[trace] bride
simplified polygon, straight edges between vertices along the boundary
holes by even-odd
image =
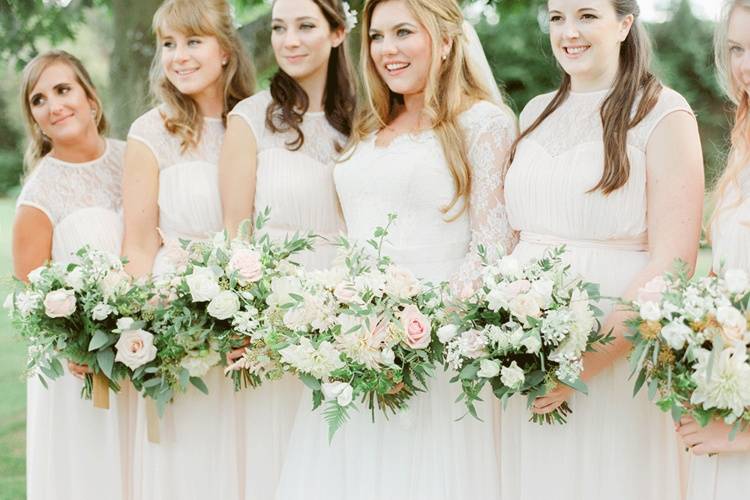
[[[516,131],[514,118],[500,97],[475,34],[465,22],[456,0],[370,0],[364,5],[362,51],[366,105],[356,118],[350,147],[333,173],[350,239],[366,241],[376,226],[385,224],[388,213],[397,214],[383,249],[398,264],[429,281],[451,280],[459,290],[472,285],[479,271],[477,245],[511,247],[514,236],[508,225],[502,200],[501,172]],[[416,396],[405,413],[372,423],[367,411],[353,416],[329,444],[322,417],[303,406],[298,414],[277,498],[338,499],[342,500],[398,498],[421,499],[500,498],[492,408],[477,407],[482,421],[467,417],[459,421],[464,409],[453,401],[458,393],[447,373],[436,373],[428,392]],[[470,56],[469,37],[475,42],[478,57]],[[493,401],[489,392],[484,401]]]

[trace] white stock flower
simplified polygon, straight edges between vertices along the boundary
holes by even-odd
[[[492,378],[497,376],[500,372],[500,365],[497,361],[488,359],[481,359],[480,362],[480,368],[477,374],[478,377],[487,378]]]
[[[735,294],[747,292],[750,285],[750,281],[746,272],[741,269],[728,269],[724,275],[725,284],[729,292]]]
[[[216,351],[208,351],[204,353],[196,352],[191,353],[180,361],[180,366],[186,369],[191,377],[202,377],[206,375],[210,369],[221,360],[221,356]]]
[[[211,300],[219,294],[221,290],[216,277],[212,269],[205,267],[197,266],[193,268],[192,274],[188,275],[185,279],[191,294],[193,302],[206,302]]]
[[[529,354],[534,354],[538,353],[542,345],[541,340],[536,333],[528,336],[521,341],[521,345],[523,345]]]
[[[253,333],[258,328],[260,323],[257,318],[259,313],[254,307],[252,310],[244,311],[240,311],[235,314],[232,323],[233,327],[239,332],[247,334]]]
[[[353,396],[353,389],[351,385],[345,382],[335,381],[321,384],[321,389],[326,401],[336,400],[338,405],[342,407],[346,407],[352,402]]]
[[[661,319],[661,310],[659,306],[656,302],[647,301],[639,304],[640,310],[640,315],[644,320],[651,321],[657,321]]]
[[[525,380],[524,370],[517,365],[516,361],[512,361],[510,365],[502,367],[500,373],[500,381],[506,386],[512,389],[519,389],[523,384]]]
[[[531,288],[533,292],[537,297],[540,307],[545,308],[549,307],[552,301],[552,295],[554,287],[554,281],[544,278],[531,282]]]
[[[664,326],[661,331],[661,335],[670,347],[675,350],[679,350],[683,348],[685,344],[692,332],[691,328],[686,325],[680,320],[675,320]]]
[[[98,303],[92,310],[91,315],[93,320],[98,321],[102,321],[106,319],[109,315],[116,311],[112,306],[104,303]]]
[[[64,281],[65,284],[76,292],[81,290],[84,284],[83,281],[83,272],[81,266],[76,266],[73,270],[66,274]]]
[[[117,353],[114,360],[124,364],[133,370],[155,359],[157,350],[153,343],[153,334],[147,331],[140,329],[135,330],[128,330],[121,332],[120,336],[115,346]]]
[[[232,291],[227,290],[221,292],[213,298],[210,301],[206,309],[209,315],[220,320],[225,320],[234,316],[240,310],[240,302],[238,296]]]
[[[32,313],[40,304],[42,298],[39,292],[25,291],[16,295],[15,302],[16,308],[22,317],[26,317]]]
[[[701,405],[705,408],[731,409],[736,420],[750,404],[750,367],[745,349],[726,348],[714,357],[709,378],[710,352],[700,349],[693,378],[697,386],[691,397],[691,404]]]
[[[335,370],[344,366],[344,362],[341,359],[341,353],[329,342],[324,340],[316,350],[309,338],[301,337],[298,345],[290,345],[284,348],[279,351],[283,362],[290,365],[301,372],[310,374],[318,379],[328,377]]]

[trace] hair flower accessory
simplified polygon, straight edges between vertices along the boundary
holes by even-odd
[[[356,27],[358,22],[357,17],[357,10],[352,10],[348,2],[342,2],[342,7],[344,12],[345,22],[345,32],[349,33]]]

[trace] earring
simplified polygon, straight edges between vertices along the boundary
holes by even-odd
[[[444,61],[447,60],[447,54],[443,54],[442,56],[442,60]]]
[[[223,65],[221,66],[226,66],[228,64],[228,60],[227,59],[223,59],[221,64]]]
[[[90,111],[92,116],[92,117],[96,117],[97,113],[97,110],[93,108],[92,107]]]

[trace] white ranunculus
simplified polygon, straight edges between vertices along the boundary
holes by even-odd
[[[64,281],[66,285],[71,288],[75,291],[80,291],[83,287],[83,272],[81,266],[76,266],[73,270],[66,274]]]
[[[225,320],[234,316],[240,309],[240,302],[238,296],[232,291],[227,290],[221,292],[210,301],[206,309],[209,315],[220,320]]]
[[[492,378],[497,376],[500,372],[500,365],[497,361],[488,359],[481,359],[480,362],[480,368],[477,374],[478,377],[487,378]]]
[[[500,381],[506,386],[512,389],[519,389],[523,384],[525,380],[524,370],[517,365],[516,361],[512,361],[510,365],[502,367],[500,373]]]
[[[181,366],[186,369],[191,377],[204,377],[208,371],[221,360],[221,356],[216,351],[209,351],[205,353],[192,353],[181,360],[180,365]]]
[[[106,319],[109,315],[116,311],[112,306],[104,303],[98,303],[93,309],[91,313],[93,320],[98,321],[102,321]]]
[[[221,289],[214,273],[210,268],[197,266],[193,268],[193,272],[185,278],[194,302],[203,302],[210,301],[220,293]]]
[[[76,301],[75,292],[70,289],[58,289],[48,293],[45,297],[44,302],[45,312],[48,317],[53,318],[69,317],[76,309]]]
[[[644,320],[651,321],[657,321],[661,319],[661,310],[659,306],[656,302],[649,301],[639,304],[640,308],[640,315]]]
[[[122,332],[115,346],[117,353],[114,361],[121,362],[133,370],[155,359],[157,350],[153,343],[153,334],[147,331],[140,329],[135,330],[127,330]]]
[[[670,347],[675,350],[679,350],[683,348],[687,340],[692,332],[691,328],[686,325],[681,321],[675,320],[664,326],[661,331],[661,335]]]
[[[353,396],[353,389],[351,385],[345,382],[335,381],[336,382],[324,383],[320,386],[326,401],[336,400],[338,405],[342,407],[346,407],[352,402]]]
[[[735,294],[746,292],[750,286],[750,281],[746,272],[741,269],[728,269],[724,276],[725,283],[728,291]]]
[[[437,336],[441,343],[445,344],[456,336],[458,332],[458,327],[453,324],[448,324],[440,327],[437,331]]]

